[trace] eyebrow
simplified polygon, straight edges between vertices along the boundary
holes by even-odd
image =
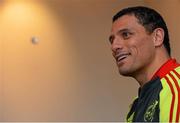
[[[130,31],[130,29],[128,28],[123,28],[125,29],[121,29],[116,32],[119,33]]]

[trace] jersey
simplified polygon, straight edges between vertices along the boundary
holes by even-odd
[[[143,87],[139,89],[138,96],[134,101],[127,116],[126,121],[129,122],[179,122],[180,120],[180,64],[177,63],[175,59],[170,59],[164,64],[163,64],[150,81],[146,83]]]

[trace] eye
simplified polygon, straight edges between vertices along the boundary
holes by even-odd
[[[132,33],[128,32],[122,32],[122,34],[121,34],[124,40],[125,39],[129,39]]]
[[[128,31],[125,31],[121,33],[122,38],[125,40],[130,38],[133,33]]]
[[[114,38],[114,36],[110,36],[109,39],[109,41],[112,45]]]

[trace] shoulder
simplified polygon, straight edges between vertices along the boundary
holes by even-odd
[[[160,110],[160,121],[164,121],[177,122],[179,121],[180,113],[180,66],[178,65],[177,67],[170,71],[163,77],[161,79],[162,89],[159,96],[160,98],[159,106]]]

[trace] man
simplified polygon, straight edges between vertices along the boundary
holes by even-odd
[[[128,114],[126,120],[129,122],[179,122],[180,118],[180,65],[176,61],[176,60],[171,58],[170,51],[170,46],[169,41],[168,30],[164,21],[160,14],[154,10],[150,8],[140,6],[134,7],[126,8],[117,13],[113,18],[113,21],[111,33],[109,40],[111,44],[112,53],[116,61],[120,74],[124,76],[129,76],[135,78],[138,82],[140,86],[138,96],[134,101]]]

